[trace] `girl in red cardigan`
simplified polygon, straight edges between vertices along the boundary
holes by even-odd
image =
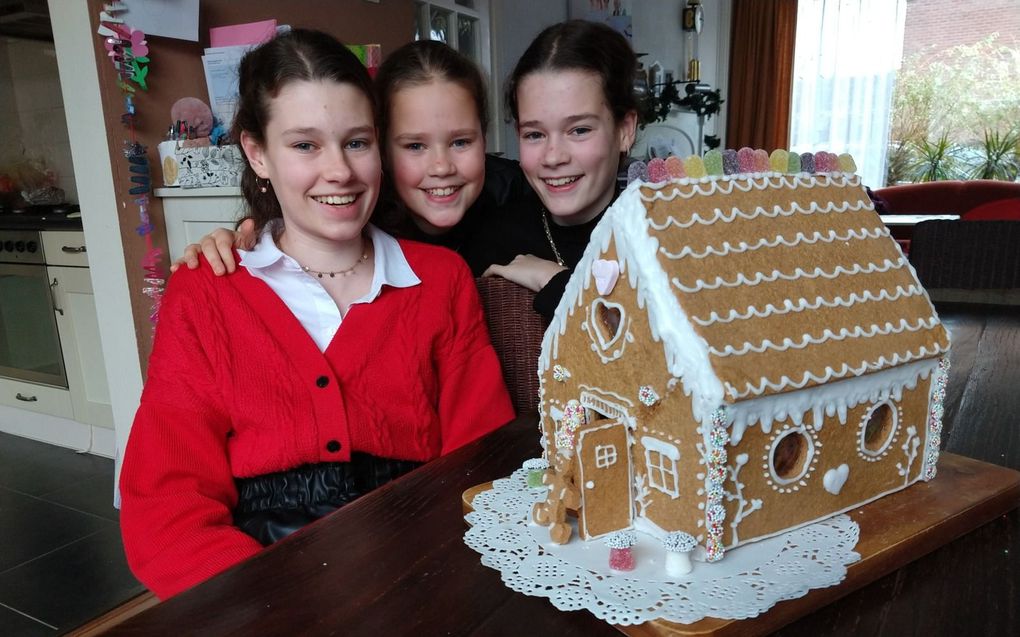
[[[121,523],[127,559],[135,575],[161,598],[169,597],[253,555],[272,542],[420,464],[452,450],[502,425],[514,416],[495,354],[488,340],[471,274],[461,259],[447,249],[398,240],[367,224],[380,189],[381,174],[371,81],[358,59],[336,40],[324,33],[296,29],[251,51],[240,64],[240,99],[233,130],[248,160],[241,186],[261,237],[255,248],[235,255],[243,267],[226,277],[215,277],[208,266],[174,273],[165,295],[142,398],[129,439],[121,475]]]

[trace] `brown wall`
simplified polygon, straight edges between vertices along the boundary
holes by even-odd
[[[381,44],[383,56],[410,40],[413,33],[414,0],[381,0],[377,3],[363,0],[333,0],[327,3],[315,0],[249,0],[242,2],[227,0],[202,0],[199,24],[199,43],[154,36],[149,37],[148,92],[139,91],[136,100],[136,138],[147,146],[150,164],[153,168],[153,187],[162,185],[156,146],[162,139],[169,122],[171,105],[180,97],[193,96],[208,100],[201,58],[211,27],[276,18],[280,24],[324,30],[346,42],[362,44]],[[124,101],[116,82],[116,72],[108,59],[100,37],[96,36],[95,41],[101,93],[117,201],[120,208],[120,227],[142,368],[146,369],[151,346],[150,300],[142,294],[144,272],[140,264],[147,251],[146,242],[135,231],[140,222],[134,196],[128,194],[129,174],[122,154],[123,144],[131,135],[120,123]],[[159,198],[150,195],[149,216],[155,230],[152,235],[154,243],[166,252],[167,246],[162,204]],[[98,26],[98,16],[104,0],[88,0],[93,33]],[[164,255],[164,269],[173,255]],[[74,96],[64,96],[66,102]]]

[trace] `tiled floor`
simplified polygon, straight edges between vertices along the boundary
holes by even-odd
[[[132,576],[125,562],[120,538],[117,510],[112,507],[113,461],[0,432],[0,635],[11,637],[60,634],[80,625],[137,595],[144,589]]]

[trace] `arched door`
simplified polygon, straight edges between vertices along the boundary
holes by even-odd
[[[584,425],[578,431],[576,450],[578,455],[579,472],[577,484],[581,493],[581,509],[579,517],[579,534],[585,538],[593,538],[618,530],[629,528],[632,523],[632,480],[627,428],[623,423],[604,420]]]

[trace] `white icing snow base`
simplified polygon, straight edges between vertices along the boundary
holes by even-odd
[[[612,624],[630,625],[658,619],[687,624],[709,617],[724,619],[743,619],[757,616],[780,601],[801,597],[812,589],[836,585],[844,579],[847,566],[861,559],[854,549],[859,538],[859,527],[847,515],[840,515],[797,530],[727,551],[725,559],[716,563],[695,562],[693,572],[673,579],[665,574],[665,553],[658,541],[640,532],[634,552],[637,569],[626,574],[608,569],[608,549],[602,541],[584,542],[576,539],[560,547],[548,541],[548,528],[529,523],[532,505],[545,499],[546,490],[527,488],[525,469],[519,469],[507,478],[494,481],[492,489],[476,496],[466,519],[471,526],[465,534],[465,544],[482,554],[482,564],[500,570],[504,582],[513,590],[529,595],[547,597],[560,610],[586,610]]]

